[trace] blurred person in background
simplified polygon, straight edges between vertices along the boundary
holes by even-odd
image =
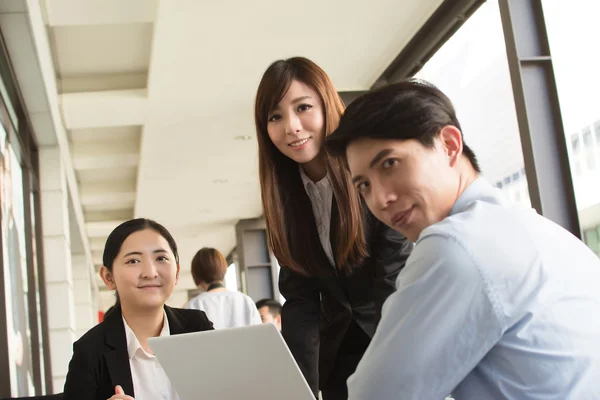
[[[185,308],[202,310],[207,314],[209,319],[213,322],[215,329],[231,328],[256,324],[261,324],[261,319],[253,301],[250,297],[240,292],[227,290],[224,284],[224,280],[228,265],[223,254],[216,249],[206,247],[199,250],[192,260],[191,271],[195,284],[204,291],[189,301]]]
[[[256,306],[261,318],[262,323],[273,323],[280,332],[281,330],[281,315],[282,305],[277,301],[273,299],[263,299],[256,302]]]

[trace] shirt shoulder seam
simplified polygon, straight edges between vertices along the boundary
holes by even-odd
[[[456,234],[449,232],[431,232],[424,237],[438,236],[450,240],[461,248],[469,258],[469,261],[475,266],[484,285],[485,290],[484,291],[491,304],[495,314],[501,320],[503,324],[506,324],[506,314],[493,284],[491,280],[485,272],[477,262],[475,262],[475,258],[473,253]]]

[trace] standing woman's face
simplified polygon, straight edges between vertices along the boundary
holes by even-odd
[[[322,146],[325,135],[325,124],[323,104],[317,93],[304,83],[294,80],[276,108],[271,111],[268,116],[267,131],[272,142],[281,153],[300,164],[308,163],[314,160],[322,151]]]
[[[151,229],[145,229],[133,233],[124,241],[118,254],[113,263],[112,272],[104,266],[101,271],[102,278],[110,289],[117,291],[121,304],[129,308],[140,309],[162,307],[171,294],[178,279],[179,268],[174,255],[166,239],[157,232]]]

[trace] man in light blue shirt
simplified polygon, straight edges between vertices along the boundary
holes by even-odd
[[[579,240],[561,227],[528,209],[510,204],[481,177],[475,153],[463,142],[461,129],[451,102],[441,91],[426,82],[410,80],[371,92],[352,102],[342,117],[339,128],[327,140],[328,149],[335,154],[345,155],[353,181],[373,214],[417,244],[397,280],[397,290],[384,304],[381,321],[369,347],[348,383],[349,399],[395,399],[438,400],[452,393],[456,399],[515,399],[600,399],[600,259]]]

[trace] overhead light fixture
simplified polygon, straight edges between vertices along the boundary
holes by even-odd
[[[251,140],[252,138],[252,136],[246,135],[239,135],[234,138],[235,140],[246,141]]]

